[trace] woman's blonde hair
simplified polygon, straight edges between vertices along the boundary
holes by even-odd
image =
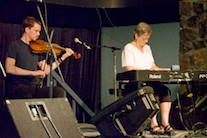
[[[137,34],[139,35],[137,36],[140,36],[146,33],[150,35],[152,34],[152,30],[150,26],[146,23],[144,22],[140,22],[136,27],[134,30],[134,35]]]

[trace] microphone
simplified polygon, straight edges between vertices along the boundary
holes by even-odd
[[[80,38],[75,38],[74,41],[76,43],[78,43],[84,46],[88,49],[90,49],[92,48],[85,43],[86,42],[82,42],[78,39]]]

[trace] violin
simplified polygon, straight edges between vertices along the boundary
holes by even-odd
[[[32,52],[37,54],[38,53],[42,53],[40,54],[44,53],[47,53],[47,51],[51,51],[51,48],[50,48],[48,43],[42,40],[37,40],[35,41],[31,41],[30,44],[30,48]],[[64,50],[66,49],[60,46],[60,45],[55,43],[51,43],[56,54],[56,55],[60,55],[63,50]],[[81,54],[76,52],[72,55],[76,58],[74,59],[78,59],[81,58]]]

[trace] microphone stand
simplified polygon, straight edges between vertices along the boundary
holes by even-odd
[[[43,27],[45,31],[46,36],[48,41],[49,46],[51,49],[51,51],[52,55],[51,53],[50,64],[50,83],[49,94],[49,98],[52,98],[53,94],[53,84],[52,79],[53,81],[52,72],[52,67],[53,59],[54,58],[55,61],[59,72],[61,78],[64,83],[64,80],[59,66],[58,63],[56,54],[51,43],[51,41],[49,37],[47,29],[42,16],[40,9],[38,4],[36,3],[39,14],[43,25]],[[53,56],[53,58],[51,57]]]
[[[117,82],[115,81],[117,81],[117,77],[116,76],[117,72],[117,68],[116,65],[117,67],[116,62],[116,51],[117,50],[113,49],[112,50],[114,57],[114,91],[115,97],[115,101],[117,101],[117,84],[116,86]]]
[[[117,50],[121,50],[121,48],[114,47],[104,46],[89,44],[88,45],[89,45],[93,47],[106,48],[112,49],[113,55],[113,61],[114,65],[113,63],[114,67],[114,93],[115,95],[114,100],[117,101],[117,84],[116,86],[117,82],[116,84],[117,80],[117,76],[116,78],[117,73],[117,69],[116,58],[116,52]],[[86,43],[83,44],[86,44],[87,45]]]

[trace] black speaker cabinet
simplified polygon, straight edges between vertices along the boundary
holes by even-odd
[[[97,128],[101,134],[102,137],[109,138],[120,138],[129,136],[134,136],[143,131],[146,127],[150,121],[153,116],[160,110],[159,106],[155,99],[154,94],[153,88],[148,86],[145,86],[138,90],[132,92],[127,95],[121,99],[118,100],[106,107],[92,118],[91,121]]]
[[[6,102],[10,116],[16,129],[16,132],[11,130],[10,132],[14,132],[12,136],[10,137],[33,138],[46,138],[50,137],[57,138],[82,138],[84,137],[79,127],[78,128],[78,123],[72,110],[67,98],[44,98],[40,99],[30,99],[10,100],[6,100]],[[5,137],[9,135],[10,134],[4,134]],[[6,121],[5,124],[0,124],[7,126]]]

